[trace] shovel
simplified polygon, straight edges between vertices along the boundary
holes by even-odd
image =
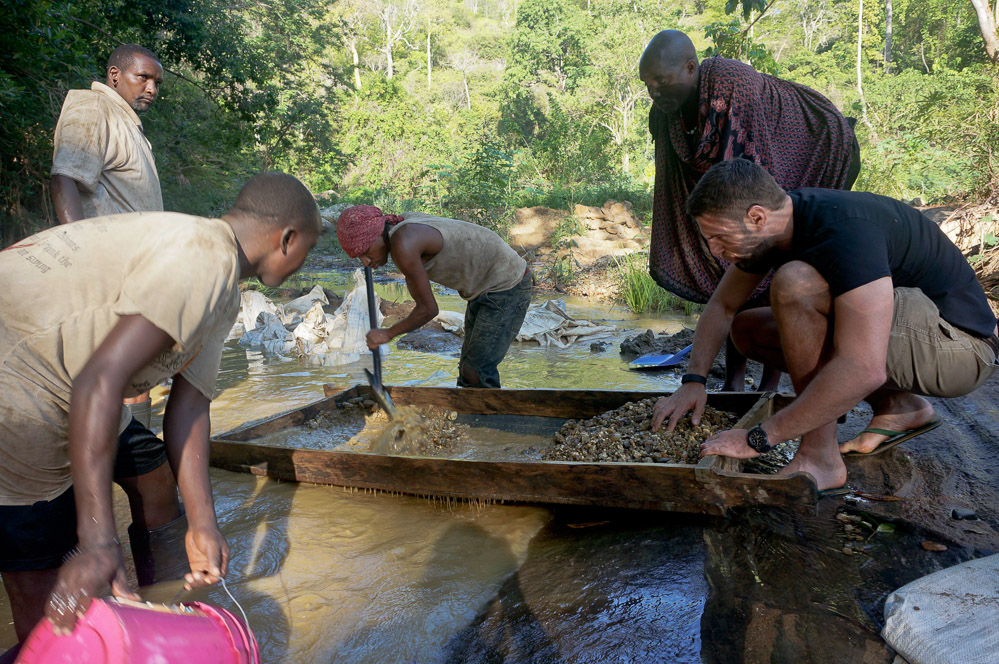
[[[374,375],[365,367],[364,371],[376,399],[390,418],[394,418],[396,413],[394,404],[390,396],[384,389],[382,383],[382,373],[380,347],[372,349]],[[372,271],[370,267],[364,267],[367,299],[371,329],[375,329],[378,325],[373,285]]]
[[[691,351],[692,345],[686,347],[674,354],[656,355],[646,355],[632,361],[629,366],[633,369],[653,369],[673,366],[682,362]]]

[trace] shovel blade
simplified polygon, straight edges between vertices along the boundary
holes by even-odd
[[[639,358],[631,362],[629,366],[634,369],[654,369],[674,366],[681,363],[688,355],[692,347],[692,345],[681,350],[674,354],[656,355],[647,355]]]
[[[388,393],[384,390],[383,386],[378,382],[373,374],[365,367],[364,372],[376,400],[390,418],[394,418],[396,413],[396,409],[392,400]]]

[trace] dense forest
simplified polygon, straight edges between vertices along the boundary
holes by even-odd
[[[0,67],[0,237],[3,246],[54,219],[47,186],[54,126],[66,91],[103,79],[106,57],[119,43],[136,42],[156,51],[167,71],[159,99],[142,120],[157,159],[166,208],[199,214],[219,214],[248,175],[265,168],[296,173],[329,201],[373,202],[394,210],[419,208],[502,226],[515,206],[629,199],[646,215],[651,203],[652,146],[647,129],[648,96],[637,74],[637,61],[650,37],[664,28],[685,30],[705,57],[718,54],[748,61],[760,70],[811,86],[831,98],[847,115],[856,116],[865,165],[856,188],[932,203],[982,199],[992,195],[999,180],[999,74],[996,0],[465,0],[49,0],[0,0],[2,63]]]

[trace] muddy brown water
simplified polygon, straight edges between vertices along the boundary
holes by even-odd
[[[212,469],[212,480],[221,527],[232,549],[228,584],[259,640],[264,662],[511,662],[887,662],[894,656],[879,637],[884,596],[895,588],[922,575],[999,548],[994,532],[998,492],[988,457],[999,441],[979,433],[999,416],[993,402],[949,403],[956,443],[926,441],[851,465],[851,479],[878,493],[921,494],[903,502],[823,500],[815,517],[764,509],[743,510],[724,520],[667,513],[458,503],[278,481]],[[561,350],[517,343],[500,369],[506,387],[671,390],[679,381],[675,372],[641,373],[628,370],[616,349],[622,338],[648,328],[674,331],[694,320],[678,318],[646,319],[618,309],[569,300],[569,312],[578,318],[613,321],[618,330],[606,352],[591,354],[588,343]],[[215,432],[320,399],[324,382],[348,385],[363,381],[362,365],[315,367],[296,361],[273,361],[230,344],[225,353],[212,415]],[[393,348],[384,361],[386,384],[454,385],[456,356]],[[844,508],[872,523],[894,523],[890,533],[875,533],[860,545],[863,553],[844,555],[845,536],[835,514]],[[968,534],[940,516],[954,499],[980,511],[983,534]],[[498,443],[498,455],[533,445],[536,435],[509,431]],[[220,587],[182,595],[238,611]],[[176,596],[178,582],[143,589],[146,600],[166,602]],[[5,598],[0,605],[0,646],[15,641]],[[949,543],[946,552],[928,552],[918,545],[925,538]],[[402,297],[400,284],[378,284],[382,295]],[[325,285],[342,292],[346,279],[328,274]],[[456,296],[444,292],[442,307],[461,310]],[[856,416],[846,427],[864,425]],[[995,389],[995,378],[982,389]]]

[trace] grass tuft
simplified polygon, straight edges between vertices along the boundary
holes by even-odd
[[[701,311],[703,306],[678,297],[660,287],[648,272],[648,254],[644,252],[637,252],[620,258],[615,257],[615,267],[619,284],[618,291],[633,313],[661,313],[671,310],[681,310],[688,316]]]

